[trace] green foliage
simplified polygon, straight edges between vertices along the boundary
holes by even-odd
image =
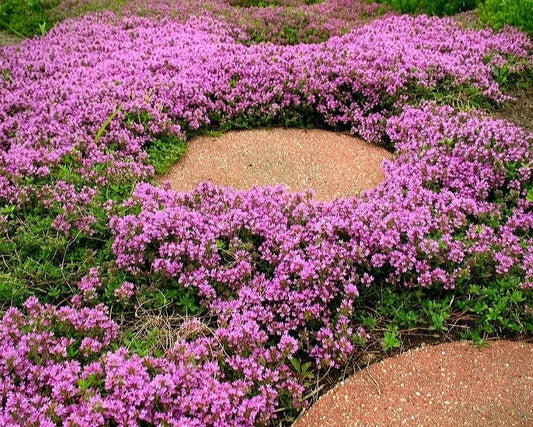
[[[445,322],[447,321],[450,315],[451,307],[451,295],[441,300],[429,300],[423,301],[423,312],[427,317],[429,321],[429,326],[431,330],[440,331],[446,330]]]
[[[490,26],[498,30],[506,25],[510,25],[518,27],[531,36],[533,36],[533,0],[485,0],[483,4],[479,6],[481,21],[485,24]]]
[[[53,16],[52,10],[59,4],[59,0],[3,0],[0,3],[0,28],[23,37],[30,37],[34,35],[43,35],[56,23],[57,18]]]
[[[478,336],[482,337],[491,336],[513,335],[533,332],[533,315],[526,310],[533,305],[533,295],[519,287],[520,278],[512,275],[495,279],[489,286],[483,286],[479,284],[470,284],[463,295],[456,303],[457,308],[472,315],[475,319],[475,327],[469,332],[469,336]]]
[[[291,364],[297,375],[301,379],[308,382],[314,380],[314,375],[311,369],[310,370],[312,363],[309,361],[302,364],[297,358],[293,357],[289,359]]]
[[[149,156],[149,162],[154,167],[156,174],[163,174],[167,172],[170,167],[176,162],[186,153],[187,147],[186,142],[175,136],[170,135],[168,136],[161,136],[146,146],[146,150]]]
[[[80,15],[82,14],[95,12],[102,11],[112,11],[116,13],[120,13],[126,10],[125,7],[130,6],[131,8],[131,2],[128,2],[128,0],[92,0],[88,1],[84,0],[85,1],[79,1],[75,6],[70,12],[70,14]],[[62,15],[62,20],[69,16]]]
[[[278,111],[274,117],[269,117],[259,112],[255,112],[244,113],[230,119],[224,116],[213,113],[210,117],[210,126],[195,133],[200,134],[214,130],[216,132],[226,132],[231,130],[250,129],[261,127],[276,127],[274,126],[305,128],[322,128],[327,127],[323,115],[310,106],[305,105],[301,106],[294,106]]]
[[[154,326],[153,328],[140,332],[128,330],[124,333],[120,340],[123,345],[132,352],[142,357],[144,357],[150,354],[157,357],[161,357],[164,352],[157,348],[159,343],[164,339],[164,334],[160,329]]]
[[[111,251],[111,232],[109,228],[109,214],[102,206],[109,200],[115,201],[114,213],[122,212],[121,202],[130,195],[135,181],[126,177],[121,177],[122,182],[115,184],[109,184],[99,189],[91,202],[74,213],[73,221],[90,215],[96,220],[92,227],[92,234],[84,232],[73,225],[68,235],[56,230],[52,225],[57,216],[66,213],[57,201],[50,206],[44,206],[33,196],[22,208],[11,204],[1,208],[0,215],[6,216],[5,231],[0,234],[0,296],[5,304],[18,306],[30,295],[35,295],[43,302],[57,304],[72,296],[80,279],[89,273],[90,268],[98,266],[102,275],[103,289],[102,301],[112,305],[115,301],[112,291],[124,282],[125,276],[114,267],[114,256]],[[34,179],[32,185],[38,190],[62,180],[74,185],[79,191],[83,184],[83,179],[75,170],[81,166],[72,156],[66,156],[61,165],[52,170],[50,175],[41,179]]]
[[[482,108],[489,108],[494,106],[494,102],[484,95],[480,89],[468,84],[464,84],[454,88],[452,81],[444,80],[438,84],[435,88],[427,88],[415,83],[405,92],[414,97],[415,102],[419,103],[423,101],[433,101],[440,105],[450,105],[456,109],[465,111]]]
[[[422,294],[421,290],[406,292],[398,292],[389,287],[386,287],[381,290],[379,299],[373,301],[374,297],[370,296],[370,305],[376,304],[376,310],[381,316],[397,326],[403,328],[413,328],[420,325],[423,321],[419,309]]]
[[[96,388],[101,387],[104,381],[102,377],[101,379],[101,376],[97,374],[91,374],[85,379],[80,378],[77,380],[77,384],[80,389],[82,393],[87,391],[88,389],[92,388]]]
[[[495,79],[501,88],[505,91],[516,89],[516,88],[521,89],[529,88],[533,86],[533,74],[530,68],[529,59],[522,59],[512,57],[508,58],[507,57],[508,63],[500,67],[493,67],[492,72]],[[520,72],[514,70],[525,70]]]
[[[131,129],[133,124],[137,124],[143,126],[145,131],[149,131],[150,122],[153,118],[152,114],[146,111],[140,110],[142,111],[132,112],[128,111],[124,113],[124,119],[127,126],[134,132],[136,132],[135,128]],[[105,128],[103,124],[104,130]]]
[[[54,25],[63,20],[70,17],[78,16],[85,13],[106,10],[111,10],[117,12],[121,12],[128,4],[127,0],[104,0],[74,1],[66,7],[61,0],[0,0],[0,28],[21,37],[44,36]]]
[[[496,275],[489,259],[472,259],[473,273],[457,281],[455,290],[451,291],[439,287],[425,288],[406,288],[388,285],[381,288],[362,288],[354,312],[355,323],[361,325],[372,335],[380,336],[383,349],[388,351],[401,346],[400,336],[407,336],[411,333],[438,334],[446,333],[448,337],[469,339],[479,343],[490,337],[509,337],[533,334],[533,293],[520,287],[521,278],[511,273],[504,275]],[[479,263],[485,267],[476,268],[475,263]]]
[[[278,26],[267,20],[257,19],[253,21],[253,25],[247,30],[250,35],[250,41],[246,44],[252,44],[266,42],[273,42],[277,44],[290,45],[295,45],[301,43],[317,43],[326,41],[330,35],[329,31],[323,28],[315,28],[311,25],[310,18],[297,9],[288,7],[285,11],[285,24]]]
[[[394,325],[389,327],[387,331],[383,334],[382,347],[384,351],[388,351],[397,348],[401,348],[402,342],[399,337],[398,330],[398,326]]]
[[[7,69],[2,69],[2,80],[5,82],[11,82],[13,81],[12,77],[11,72],[10,70],[6,68]]]
[[[26,284],[18,275],[13,272],[0,271],[0,300],[6,305],[21,305],[26,300],[29,293]],[[1,255],[2,259],[5,260],[8,255]],[[0,306],[0,310],[7,308]]]
[[[403,12],[401,13],[418,14],[422,14],[442,16],[453,15],[457,13],[469,10],[476,8],[479,0],[378,0],[377,3],[384,3],[390,5],[393,9]]]
[[[59,235],[51,226],[53,218],[47,215],[30,214],[23,218],[13,214],[6,233],[0,237],[0,253],[2,253],[3,262],[0,266],[0,276],[6,281],[0,291],[4,300],[9,300],[11,304],[18,305],[30,294],[34,294],[41,298],[53,300],[67,295],[69,291],[68,284],[65,283],[65,277],[70,276],[68,271],[64,277],[62,266],[68,269],[70,261],[65,252],[69,242],[65,236]],[[69,273],[75,274],[73,270]]]

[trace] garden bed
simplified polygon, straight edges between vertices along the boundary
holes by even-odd
[[[402,331],[420,328],[441,335],[461,324],[462,337],[478,341],[495,336],[530,336],[533,332],[533,195],[532,134],[508,121],[493,118],[479,109],[491,109],[507,101],[506,85],[531,81],[533,42],[517,29],[465,29],[452,19],[364,12],[318,21],[326,37],[318,44],[314,33],[297,32],[300,43],[291,44],[291,31],[274,32],[277,43],[258,43],[254,31],[218,12],[257,14],[265,11],[236,9],[221,0],[199,5],[182,1],[172,11],[161,1],[158,15],[142,16],[109,12],[86,14],[60,23],[47,34],[0,50],[0,294],[3,305],[0,339],[1,422],[5,424],[66,425],[255,425],[290,421],[308,402],[305,395],[323,373],[340,369],[366,348],[378,345],[385,353],[402,346]],[[281,187],[239,190],[204,184],[185,194],[155,184],[155,172],[162,173],[183,154],[186,140],[200,133],[278,125],[327,128],[349,132],[394,151],[395,160],[384,165],[385,180],[370,192],[329,202],[313,200],[310,193],[292,193]],[[346,10],[346,1],[331,1],[289,10],[307,18],[324,8]],[[281,24],[285,6],[273,8],[272,23]]]

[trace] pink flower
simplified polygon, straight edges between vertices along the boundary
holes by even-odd
[[[115,289],[114,294],[116,298],[125,302],[131,298],[135,293],[135,289],[133,283],[127,282],[126,280],[119,288]]]
[[[98,275],[99,267],[91,267],[88,275],[84,276],[78,284],[78,288],[82,295],[84,300],[89,301],[95,299],[97,295],[96,291],[101,285]]]

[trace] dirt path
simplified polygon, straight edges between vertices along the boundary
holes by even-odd
[[[529,132],[533,132],[533,85],[532,87],[518,90],[514,90],[508,93],[515,99],[507,102],[502,108],[496,110],[493,114],[496,117],[505,119],[513,122],[522,127]]]

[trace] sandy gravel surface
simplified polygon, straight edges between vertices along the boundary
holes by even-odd
[[[363,426],[533,426],[533,344],[521,342],[496,341],[481,350],[466,342],[457,342],[419,348],[364,368],[320,398],[293,426],[298,427]]]
[[[331,200],[337,197],[347,197],[357,195],[360,191],[373,188],[384,179],[381,167],[384,158],[392,159],[392,155],[384,149],[345,134],[314,129],[310,130],[274,128],[229,132],[217,137],[204,136],[192,139],[189,143],[187,153],[161,180],[170,180],[173,188],[179,191],[188,191],[196,187],[200,182],[209,181],[215,184],[241,189],[248,189],[255,185],[261,186],[283,184],[291,191],[298,192],[313,188],[318,200]]]

